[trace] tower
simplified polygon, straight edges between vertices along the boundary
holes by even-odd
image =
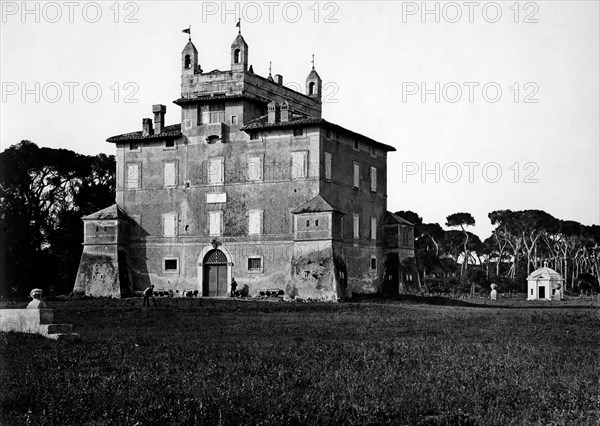
[[[231,46],[231,71],[236,72],[240,72],[247,71],[248,65],[248,46],[240,32],[237,36]]]
[[[306,95],[316,98],[320,100],[321,96],[322,86],[322,81],[320,77],[316,71],[314,65],[314,54],[313,56],[312,65],[312,69],[308,76],[306,80]]]
[[[182,76],[194,75],[194,73],[198,67],[198,52],[191,40],[190,40],[185,47],[182,52]]]

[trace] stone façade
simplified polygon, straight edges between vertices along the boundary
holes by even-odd
[[[231,70],[204,72],[198,64],[198,51],[190,39],[182,52],[181,97],[173,102],[181,108],[181,124],[165,125],[166,106],[153,105],[154,119],[143,118],[142,130],[108,138],[117,150],[117,180],[116,205],[84,218],[84,249],[74,289],[75,293],[96,296],[122,297],[134,294],[153,284],[155,289],[179,296],[192,289],[202,296],[229,296],[233,277],[240,288],[252,296],[268,290],[281,290],[289,296],[335,300],[353,293],[372,293],[390,289],[395,292],[403,285],[403,261],[414,256],[413,225],[387,211],[387,154],[396,149],[320,118],[322,81],[313,66],[306,80],[306,94],[285,87],[281,75],[260,77],[248,65],[248,46],[240,33],[231,46]]]

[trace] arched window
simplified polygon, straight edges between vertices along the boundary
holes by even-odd
[[[184,68],[186,69],[190,69],[191,67],[191,59],[190,55],[186,55],[184,61]]]
[[[236,49],[234,52],[234,63],[236,64],[240,63],[240,49]]]
[[[315,82],[311,82],[310,84],[309,82],[309,91],[308,89],[309,93],[307,94],[311,95],[314,95],[315,93]]]

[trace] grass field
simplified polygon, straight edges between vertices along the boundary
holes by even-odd
[[[50,302],[55,311],[55,322],[72,323],[82,336],[82,342],[55,342],[36,335],[0,333],[1,374],[0,424],[73,424],[77,425],[218,424],[316,424],[505,425],[510,424],[549,425],[598,424],[600,420],[600,311],[597,304],[516,302],[491,306],[438,298],[411,298],[389,301],[370,299],[341,304],[185,299],[161,299],[157,308],[142,308],[142,299]]]

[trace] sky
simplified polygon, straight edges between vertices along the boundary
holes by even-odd
[[[445,223],[447,215],[458,212],[471,212],[477,223],[471,230],[484,239],[493,231],[487,213],[500,209],[542,209],[562,220],[575,220],[587,225],[600,224],[600,198],[599,1],[477,2],[394,2],[388,1],[314,2],[260,1],[256,2],[114,1],[33,2],[1,1],[0,78],[3,87],[0,108],[0,146],[2,150],[27,138],[41,146],[69,149],[84,154],[115,153],[115,145],[105,142],[109,136],[140,130],[142,117],[151,117],[152,104],[167,104],[166,124],[180,123],[180,108],[171,102],[180,96],[181,52],[188,40],[182,29],[190,27],[203,71],[230,69],[230,46],[237,34],[236,22],[241,19],[242,33],[249,46],[249,61],[256,73],[267,77],[271,61],[273,74],[283,75],[285,85],[303,88],[315,54],[315,66],[323,81],[323,118],[396,148],[388,157],[388,211],[413,210],[427,222]]]

